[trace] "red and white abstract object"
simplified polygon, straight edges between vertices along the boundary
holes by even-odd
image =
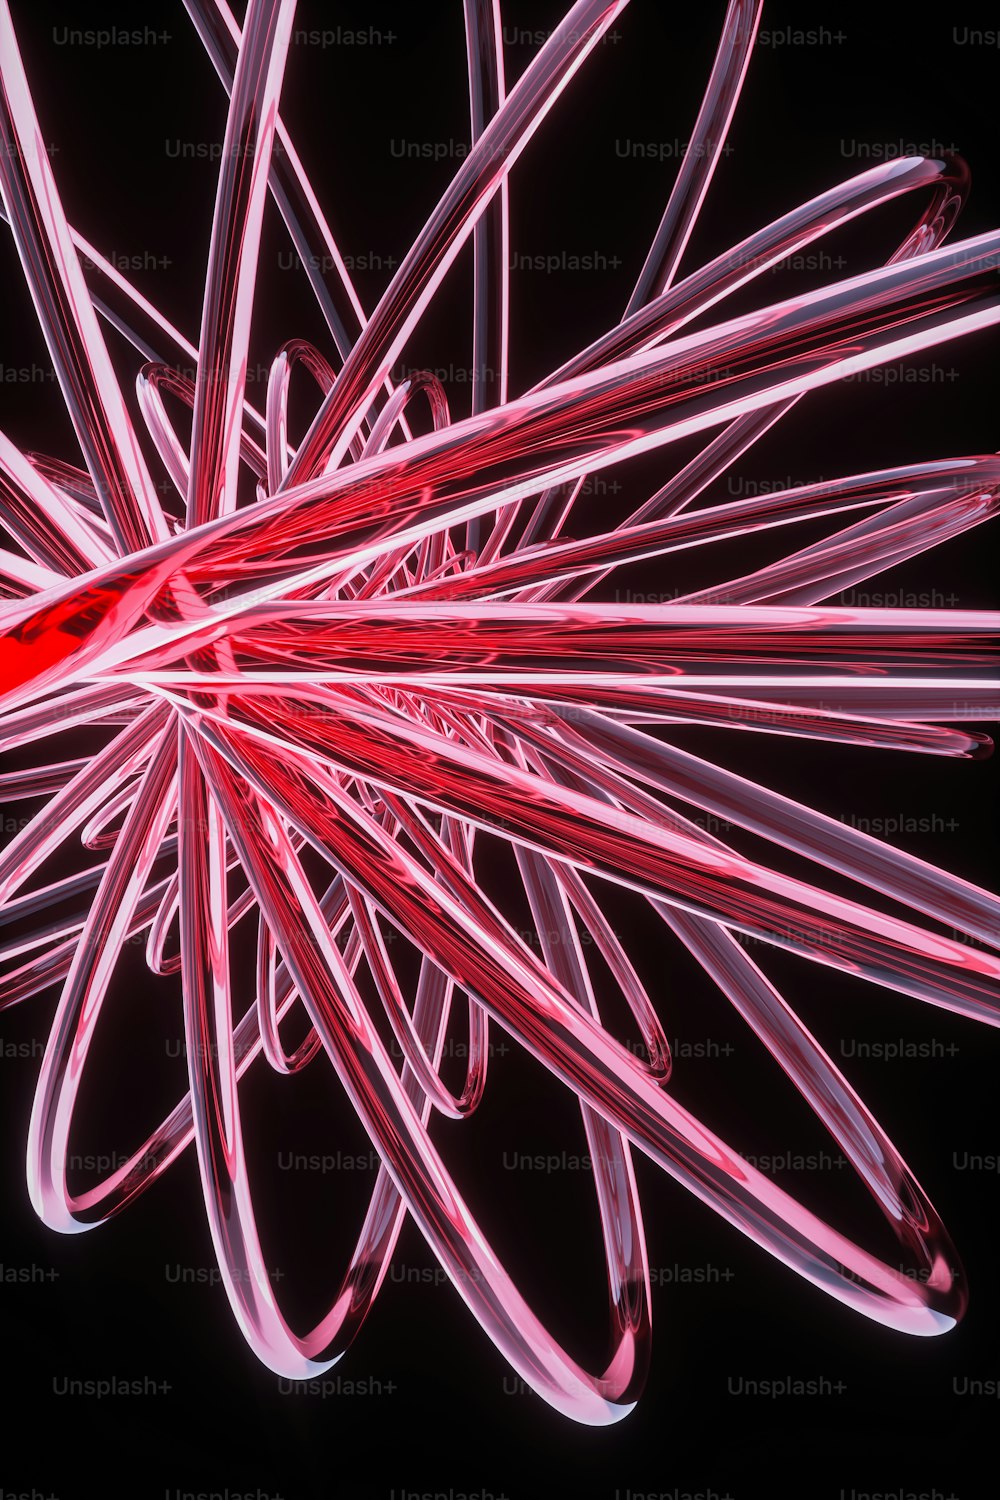
[[[250,0],[242,32],[225,0],[185,0],[229,100],[197,348],[67,221],[6,1],[0,0],[2,203],[80,451],[79,466],[25,452],[0,433],[2,747],[22,757],[0,780],[5,799],[42,799],[0,857],[2,916],[39,922],[5,949],[4,1006],[60,987],[30,1121],[27,1173],[33,1207],[52,1229],[76,1233],[117,1214],[193,1143],[222,1276],[238,1325],[260,1360],[286,1378],[311,1378],[343,1356],[376,1297],[408,1214],[480,1324],[522,1379],[563,1414],[592,1425],[620,1420],[641,1393],[650,1347],[649,1275],[631,1151],[637,1148],[760,1246],[833,1297],[891,1328],[926,1336],[953,1327],[966,1302],[955,1251],[932,1205],[872,1115],[752,956],[770,946],[989,1024],[1000,1020],[998,899],[972,884],[670,743],[669,726],[691,724],[968,759],[988,752],[987,738],[962,726],[998,718],[998,614],[961,609],[849,608],[827,602],[844,589],[992,518],[1000,502],[1000,457],[940,457],[719,504],[711,486],[804,397],[822,402],[823,386],[1000,322],[1000,232],[950,239],[969,181],[963,162],[909,155],[848,178],[686,275],[678,271],[742,88],[761,7],[733,0],[694,130],[640,278],[617,325],[527,392],[508,391],[508,175],[565,90],[586,90],[586,61],[627,0],[577,0],[512,89],[505,84],[498,0],[465,0],[472,146],[370,317],[365,314],[278,108],[295,0]],[[604,1370],[583,1370],[527,1304],[456,1187],[431,1128],[434,1115],[469,1117],[485,1093],[490,1027],[500,1027],[580,1101],[606,1256],[612,1357]],[[614,885],[636,892],[711,977],[849,1160],[899,1241],[890,1263],[826,1224],[673,1099],[664,1022],[604,910]],[[239,1078],[253,1065],[292,1074],[315,1060],[347,1095],[382,1162],[352,1258],[315,1328],[290,1328],[263,1260],[241,1127]],[[190,1091],[124,1165],[82,1193],[70,1192],[65,1171],[79,1089],[124,944],[139,940],[153,975],[180,972]],[[832,230],[904,195],[915,205],[908,237],[870,272],[728,319],[724,298]],[[259,255],[264,217],[278,210],[330,331],[322,350],[295,338],[276,351],[262,411],[249,400],[246,376],[254,304],[267,296]],[[439,378],[390,374],[461,253],[475,257],[472,413],[455,420]],[[684,551],[764,532],[787,543],[778,561],[658,605],[600,602],[617,567],[657,558],[666,583],[684,577]],[[626,521],[591,533],[576,524],[585,477],[657,449],[669,477]],[[509,845],[539,941],[525,941],[476,877],[486,838]],[[707,813],[813,862],[815,883],[754,862],[706,830]],[[646,1045],[639,1057],[601,1025],[592,955],[611,973]],[[469,1075],[458,1095],[439,1076],[456,1002],[468,1018]],[[315,391],[312,422],[298,446],[289,443],[288,390],[295,366]],[[257,944],[256,993],[249,1007],[230,982],[233,939]],[[47,884],[32,879],[61,848],[83,846],[97,861]],[[104,726],[99,754],[60,759],[61,741],[78,726]],[[128,385],[108,355],[108,329],[135,347]],[[395,951],[421,954],[416,985],[396,974]],[[795,522],[828,522],[824,539],[797,545]],[[699,435],[698,456],[672,465],[670,444]],[[289,1049],[282,1023],[298,1010],[307,1039]],[[189,442],[170,415],[189,407]]]

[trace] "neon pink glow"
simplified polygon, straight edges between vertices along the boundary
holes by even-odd
[[[826,384],[1000,322],[1000,232],[946,244],[969,184],[962,162],[912,156],[882,164],[818,195],[693,272],[679,269],[738,100],[757,30],[759,4],[732,0],[692,141],[621,323],[526,393],[484,372],[460,421],[434,375],[392,383],[390,372],[464,246],[474,257],[473,361],[480,372],[507,371],[507,176],[626,2],[578,0],[513,88],[505,87],[497,0],[465,0],[473,147],[368,318],[278,111],[294,0],[250,0],[242,34],[225,0],[186,0],[230,103],[196,349],[65,219],[5,0],[0,0],[3,206],[81,451],[80,468],[23,453],[0,434],[2,748],[40,747],[37,767],[0,776],[5,797],[47,799],[0,856],[3,910],[41,912],[41,930],[4,948],[3,1006],[61,986],[30,1121],[27,1182],[37,1214],[62,1233],[95,1227],[149,1187],[193,1141],[212,1235],[233,1313],[258,1358],[286,1378],[314,1377],[345,1353],[376,1297],[408,1214],[483,1328],[523,1380],[566,1416],[594,1425],[619,1420],[639,1398],[650,1353],[650,1285],[631,1151],[636,1148],[793,1271],[880,1324],[921,1336],[950,1329],[965,1308],[954,1249],[934,1209],[875,1119],[738,938],[739,934],[994,1026],[1000,1019],[997,897],[669,742],[659,726],[696,724],[964,759],[988,752],[989,740],[961,726],[998,717],[1000,613],[835,607],[837,592],[989,520],[1000,506],[1000,457],[946,457],[696,509],[695,500],[797,403]],[[613,1353],[605,1370],[582,1370],[525,1301],[456,1187],[431,1128],[434,1113],[465,1119],[483,1100],[491,1027],[499,1026],[578,1098],[595,1176]],[[610,884],[637,892],[712,978],[850,1161],[899,1241],[890,1263],[815,1216],[674,1100],[664,1024],[601,904]],[[242,1133],[239,1080],[252,1065],[293,1074],[316,1060],[347,1094],[382,1161],[353,1256],[316,1327],[297,1333],[287,1323],[262,1257]],[[144,934],[151,974],[181,973],[190,1091],[124,1165],[82,1193],[70,1193],[65,1171],[79,1089],[124,943]],[[838,226],[907,194],[914,226],[884,266],[729,320],[724,298]],[[307,267],[330,337],[322,351],[295,339],[276,352],[263,412],[249,404],[244,378],[270,198]],[[686,551],[766,530],[786,547],[776,562],[661,606],[599,603],[603,582],[635,559],[659,559],[671,582]],[[703,447],[622,525],[580,535],[574,507],[589,474],[700,433]],[[525,943],[476,877],[486,837],[509,845],[540,942]],[[702,828],[707,812],[813,862],[815,883],[751,860]],[[645,1043],[640,1059],[603,1026],[588,951],[611,972]],[[439,1076],[453,1009],[468,1014],[469,1075],[457,1094]],[[317,388],[312,423],[300,444],[288,442],[288,386],[298,366]],[[229,978],[232,940],[257,944],[257,996],[242,1015]],[[53,852],[80,840],[99,857],[84,875],[32,884]],[[108,322],[139,349],[136,395],[120,384],[104,341]],[[91,758],[59,759],[60,734],[97,724],[107,739]],[[414,992],[394,968],[393,932],[422,955]],[[90,904],[75,920],[44,916],[78,891]],[[307,1038],[289,1051],[283,1025],[291,1012],[307,1018]],[[803,521],[829,521],[825,540],[795,543]],[[169,415],[178,400],[192,410],[189,443]],[[386,1017],[405,1061],[395,1064],[383,1037]]]

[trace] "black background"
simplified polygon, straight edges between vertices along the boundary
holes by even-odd
[[[533,1497],[551,1492],[830,1496],[914,1490],[971,1500],[995,1492],[988,1443],[997,1403],[955,1393],[965,1380],[998,1380],[994,1238],[1000,1179],[957,1163],[1000,1150],[994,1103],[995,1037],[972,1023],[776,953],[762,962],[875,1111],[952,1230],[970,1281],[970,1310],[962,1326],[939,1340],[908,1340],[845,1310],[743,1239],[642,1158],[636,1161],[656,1285],[652,1376],[637,1409],[615,1428],[585,1429],[562,1419],[516,1383],[408,1224],[390,1278],[350,1355],[332,1372],[346,1383],[335,1397],[288,1394],[246,1348],[220,1286],[203,1284],[213,1259],[192,1153],[126,1213],[91,1235],[63,1239],[38,1224],[29,1208],[22,1169],[31,1095],[54,992],[2,1016],[2,1263],[39,1279],[1,1284],[7,1383],[0,1489],[64,1496],[209,1490],[390,1499],[393,1489]],[[955,39],[996,19],[963,9],[916,22],[908,5],[800,9],[773,3],[762,21],[775,42],[788,27],[826,28],[820,45],[759,45],[739,113],[686,263],[690,267],[873,160],[866,146],[957,148],[972,166],[973,195],[953,239],[995,227],[1000,207],[995,106],[1000,50]],[[225,99],[180,4],[116,15],[102,4],[13,3],[18,36],[69,219],[104,251],[137,258],[133,280],[195,339],[217,168],[174,144],[222,142]],[[523,390],[618,319],[638,274],[678,163],[625,155],[625,142],[680,143],[690,133],[724,9],[634,0],[531,144],[512,178],[511,241],[515,254],[591,256],[592,269],[513,273],[511,390]],[[375,28],[371,45],[292,45],[281,109],[370,310],[458,162],[407,157],[398,143],[467,140],[464,44],[459,4],[301,3],[301,29]],[[512,1155],[586,1151],[576,1105],[498,1033],[487,1102],[469,1125],[439,1122],[436,1135],[464,1193],[530,1298],[580,1358],[596,1367],[604,1354],[602,1252],[588,1172],[511,1170]],[[846,383],[812,396],[749,454],[716,494],[997,448],[993,331],[921,357],[922,380]],[[841,817],[923,819],[890,840],[977,883],[992,884],[998,783],[997,762],[943,760],[725,732],[685,732],[677,741]],[[251,1072],[241,1097],[267,1255],[295,1326],[317,1316],[355,1242],[369,1174],[283,1171],[288,1152],[364,1153],[368,1145],[321,1062],[296,1081]],[[709,1051],[676,1064],[678,1096],[742,1151],[835,1153],[793,1091],[668,935],[623,900],[613,918],[660,1003],[668,1035]],[[137,961],[124,968],[94,1062],[81,1153],[130,1150],[185,1085],[176,990],[147,981]],[[269,211],[252,357],[263,369],[286,337],[325,338],[273,207]],[[981,529],[870,585],[934,595],[931,603],[983,608],[996,604],[990,531]],[[742,308],[884,261],[917,211],[911,199],[813,247],[844,262],[764,277]],[[455,413],[467,410],[471,269],[465,256],[402,363],[451,367]],[[39,375],[4,378],[2,426],[20,444],[76,459],[56,386]],[[778,1180],[874,1248],[892,1247],[848,1170],[802,1170]],[[2,235],[4,370],[49,368],[8,235]],[[731,577],[749,566],[745,550],[704,549],[622,581],[667,592]],[[593,516],[622,517],[668,475],[685,447],[605,475],[622,487],[593,497]],[[769,1400],[730,1393],[739,1377],[842,1381],[841,1394]],[[169,1391],[100,1401],[55,1393],[64,1378],[162,1380]],[[117,24],[170,34],[140,48],[68,45],[62,28]],[[550,29],[561,8],[541,0],[505,0],[507,31]],[[852,1059],[856,1042],[928,1042],[929,1058]],[[509,82],[531,61],[531,45],[508,45]],[[507,868],[496,854],[486,872],[499,891]],[[127,349],[111,342],[123,370],[135,370]],[[680,1285],[674,1267],[710,1277]]]

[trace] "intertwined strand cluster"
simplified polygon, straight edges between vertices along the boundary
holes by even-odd
[[[0,187],[9,224],[81,453],[79,466],[23,452],[0,434],[1,746],[20,752],[2,793],[40,805],[0,855],[2,917],[34,933],[4,947],[3,1005],[60,987],[31,1117],[27,1175],[33,1206],[53,1229],[77,1231],[120,1211],[194,1142],[213,1241],[234,1315],[259,1358],[288,1378],[313,1376],[342,1355],[374,1302],[408,1213],[482,1326],[524,1380],[561,1411],[590,1424],[616,1420],[635,1404],[649,1356],[649,1276],[630,1150],[635,1146],[745,1234],[834,1297],[891,1327],[922,1335],[950,1328],[965,1307],[958,1261],[934,1209],[879,1125],[767,975],[770,946],[992,1025],[1000,1014],[997,899],[962,880],[671,743],[671,724],[970,758],[988,743],[965,725],[997,717],[997,615],[965,610],[847,608],[826,602],[848,587],[982,523],[998,506],[1000,458],[940,458],[717,504],[719,476],[810,392],[1000,321],[999,233],[946,244],[968,186],[963,164],[916,155],[880,164],[818,195],[685,276],[678,269],[724,142],[752,52],[760,5],[732,0],[699,117],[639,280],[618,324],[528,392],[507,390],[507,175],[565,89],[586,89],[586,62],[626,0],[578,0],[508,92],[497,3],[465,0],[473,144],[369,319],[278,111],[295,0],[250,0],[242,32],[224,0],[185,0],[230,101],[196,348],[65,218],[5,0],[0,0]],[[529,1308],[457,1188],[431,1130],[434,1114],[466,1118],[482,1100],[496,1023],[580,1100],[606,1252],[612,1355],[604,1371],[584,1371]],[[609,886],[633,891],[706,971],[850,1161],[899,1240],[893,1262],[878,1258],[806,1209],[675,1100],[662,1016],[606,914]],[[239,1078],[253,1065],[293,1075],[314,1060],[348,1096],[382,1161],[353,1256],[318,1325],[302,1334],[287,1323],[262,1256],[241,1129]],[[141,942],[152,974],[180,974],[190,1091],[124,1164],[81,1192],[66,1182],[76,1101],[124,945]],[[915,226],[885,265],[728,321],[722,299],[838,226],[903,195],[913,195]],[[323,349],[293,339],[274,357],[263,412],[248,400],[246,373],[264,214],[278,211],[329,329]],[[393,383],[390,373],[462,250],[475,256],[472,413],[454,421],[445,384],[428,372]],[[667,477],[620,525],[588,530],[577,502],[603,470],[655,449]],[[683,552],[766,530],[784,550],[768,566],[685,593]],[[530,941],[476,879],[487,838],[509,846],[535,929]],[[601,603],[616,568],[656,558],[667,603]],[[741,854],[710,830],[734,827],[814,862],[810,881]],[[598,994],[611,975],[644,1044],[627,1047],[602,1025]],[[298,446],[288,441],[288,385],[296,369],[315,389],[313,422]],[[457,1004],[469,1033],[467,1080],[456,1094],[440,1071]],[[242,1014],[231,976],[232,941],[256,943],[256,995]],[[108,328],[134,345],[135,391],[123,387],[107,350]],[[77,726],[103,731],[102,748],[85,760],[59,756]],[[50,878],[49,856],[80,845],[93,855],[77,873]],[[697,457],[671,467],[671,443],[700,435]],[[167,400],[191,408],[191,440],[179,437]],[[826,522],[823,540],[796,544],[796,522]],[[284,1018],[297,1010],[309,1030],[292,1048]],[[400,974],[402,949],[420,955],[416,985]]]

